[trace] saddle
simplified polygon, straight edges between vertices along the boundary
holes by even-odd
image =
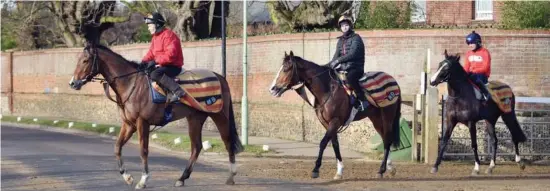
[[[215,113],[221,111],[223,104],[221,84],[217,76],[214,72],[204,69],[195,69],[191,70],[185,70],[177,76],[174,79],[187,94],[180,99],[180,103],[187,105],[200,111]],[[162,103],[166,103],[166,91],[162,87],[155,82],[150,81],[151,87],[151,94],[154,103],[160,104]]]

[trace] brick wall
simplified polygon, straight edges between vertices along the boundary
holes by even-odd
[[[310,33],[306,34],[290,34],[250,37],[248,43],[249,90],[248,95],[249,100],[250,134],[316,142],[320,140],[323,131],[311,108],[307,107],[295,93],[290,92],[277,99],[269,94],[268,87],[280,66],[285,51],[292,50],[295,54],[319,64],[326,64],[333,55],[338,33]],[[69,88],[68,84],[76,64],[77,56],[82,52],[82,48],[13,52],[14,115],[52,116],[90,121],[120,122],[115,104],[106,99],[99,84],[90,82],[80,91],[75,91]],[[384,71],[394,76],[403,90],[404,94],[418,93],[420,73],[425,62],[428,47],[431,51],[430,69],[434,70],[443,58],[442,53],[446,49],[453,53],[458,52],[463,53],[468,49],[464,43],[464,37],[470,30],[375,30],[358,32],[364,39],[367,51],[365,69],[369,71]],[[491,79],[497,79],[509,84],[518,96],[550,96],[550,31],[536,30],[506,30],[480,29],[485,45],[491,52],[493,61]],[[185,42],[183,50],[186,68],[207,68],[217,72],[221,72],[221,58],[220,41]],[[240,120],[240,102],[242,94],[242,39],[228,39],[227,44],[227,72],[235,107],[237,120]],[[347,136],[342,145],[362,145],[374,133],[368,121],[355,123],[343,136]],[[147,50],[148,44],[133,45],[113,47],[113,50],[130,60],[140,60]],[[6,76],[9,63],[9,53],[2,53],[2,113],[6,113],[9,82]],[[185,125],[184,120],[168,126],[178,126]],[[445,86],[441,85],[439,89],[445,92]],[[366,150],[366,147],[355,147],[359,150]],[[213,128],[209,122],[206,128]]]

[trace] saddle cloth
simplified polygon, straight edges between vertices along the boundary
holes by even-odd
[[[489,81],[488,85],[487,83],[487,88],[490,94],[491,94],[491,98],[496,104],[502,112],[507,113],[512,111],[512,105],[511,100],[512,102],[513,93],[511,89],[508,85],[503,83],[499,81]],[[482,99],[482,95],[479,87],[474,83],[470,81],[473,87],[476,98],[476,99],[480,100]]]
[[[359,79],[359,83],[361,87],[363,87],[367,99],[369,103],[380,108],[388,106],[396,103],[400,94],[400,89],[396,80],[390,75],[384,72],[376,71],[378,72],[367,72]],[[344,87],[350,96],[353,92],[346,86]],[[345,78],[345,74],[340,73],[339,78],[344,81]]]
[[[488,87],[489,92],[491,95],[492,99],[497,105],[502,112],[507,113],[511,112],[512,110],[512,99],[514,95],[511,88],[506,84],[499,81],[490,81],[487,87]]]
[[[194,69],[192,70],[187,70],[178,75],[175,80],[186,93],[187,94],[180,99],[180,102],[201,111],[215,113],[219,112],[222,108],[223,104],[222,93],[220,82],[216,74],[211,71],[204,69]],[[152,84],[154,91],[152,90],[153,102],[158,103],[166,103],[166,93],[163,88],[159,86],[155,81]]]

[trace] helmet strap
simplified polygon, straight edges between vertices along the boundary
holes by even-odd
[[[475,43],[476,46],[474,50],[473,49],[474,52],[480,49],[482,45],[480,44],[482,43],[479,42]]]

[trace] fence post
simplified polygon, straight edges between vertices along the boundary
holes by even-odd
[[[416,161],[415,162],[419,160],[418,145],[419,141],[418,136],[418,114],[417,105],[419,104],[417,100],[418,96],[420,96],[419,94],[415,94],[415,95],[412,101],[413,111],[412,129],[412,139],[411,148],[412,146],[411,157],[412,161]]]
[[[437,88],[427,88],[425,103],[426,101],[425,110],[425,122],[423,128],[424,134],[425,136],[423,148],[424,148],[424,162],[428,164],[434,164],[437,157],[438,151],[438,116],[439,112],[438,97],[438,92]]]
[[[9,70],[8,68],[9,74],[9,81],[8,100],[8,104],[10,115],[13,115],[14,111],[13,96],[14,98],[13,92],[14,94],[13,78],[14,74],[13,73],[13,51],[10,51],[9,54],[9,59],[8,64]]]

